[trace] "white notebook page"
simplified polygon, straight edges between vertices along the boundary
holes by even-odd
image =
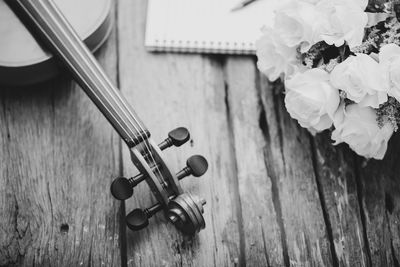
[[[255,42],[261,34],[260,28],[264,25],[272,24],[274,6],[280,1],[272,0],[258,0],[239,10],[235,11],[231,11],[232,7],[236,5],[241,0],[149,0],[148,5],[145,45],[151,51],[207,52],[216,53],[255,54]]]

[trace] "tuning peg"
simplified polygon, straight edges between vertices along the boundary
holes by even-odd
[[[159,148],[162,150],[163,150],[173,145],[177,147],[181,146],[182,145],[187,142],[190,138],[190,135],[189,130],[183,127],[178,127],[180,128],[177,128],[168,133],[168,138],[166,138],[163,142],[159,144]]]
[[[162,206],[159,204],[157,204],[149,208],[143,210],[141,209],[135,209],[126,216],[126,223],[129,229],[136,231],[140,230],[148,226],[149,222],[149,218],[153,216],[157,212],[162,210]]]
[[[129,198],[133,195],[133,188],[142,181],[145,180],[146,176],[142,174],[139,174],[136,176],[128,179],[124,177],[119,177],[114,180],[111,184],[110,188],[112,196],[115,198],[119,200],[125,200]]]
[[[194,155],[189,158],[186,163],[187,166],[177,173],[176,177],[180,180],[187,176],[192,175],[196,177],[200,177],[201,176],[207,171],[208,167],[208,163],[206,159],[203,156],[199,155]]]
[[[119,177],[114,180],[111,185],[110,190],[113,197],[119,200],[125,200],[129,198],[133,195],[133,189],[136,185],[145,180],[146,176],[142,174],[139,174],[134,177],[128,179],[124,177]],[[208,165],[207,161],[203,156],[199,155],[194,155],[189,158],[186,163],[187,166],[177,173],[176,177],[180,180],[187,176],[192,175],[198,177],[202,176],[208,169]],[[159,164],[156,165],[159,167]]]
[[[125,200],[132,196],[133,194],[133,188],[130,182],[127,178],[123,177],[118,177],[111,183],[110,190],[113,197],[119,200]]]
[[[128,179],[124,177],[119,177],[114,180],[111,184],[110,188],[112,196],[115,198],[119,200],[125,200],[129,198],[133,195],[133,189],[136,185],[145,180],[147,176],[143,174],[139,174],[135,176]],[[152,169],[159,168],[162,166],[159,164],[155,164],[157,165],[153,165]]]

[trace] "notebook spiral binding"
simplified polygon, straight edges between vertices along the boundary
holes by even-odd
[[[201,52],[205,53],[226,54],[226,53],[233,54],[255,54],[255,48],[254,43],[244,42],[239,43],[237,42],[225,42],[217,41],[219,42],[209,41],[202,41],[180,40],[155,39],[151,42],[146,42],[146,47],[149,51],[156,52],[179,52],[196,53]]]

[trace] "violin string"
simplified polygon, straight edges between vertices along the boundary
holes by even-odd
[[[109,94],[113,99],[118,107],[122,110],[121,111],[129,121],[132,126],[133,126],[135,131],[137,132],[137,136],[134,137],[140,140],[141,138],[143,145],[144,143],[144,150],[145,154],[149,155],[150,159],[150,161],[154,166],[155,172],[159,174],[158,179],[162,186],[164,186],[165,182],[165,178],[162,173],[157,164],[153,155],[153,150],[147,139],[148,138],[146,134],[145,126],[140,122],[140,119],[136,118],[136,117],[131,110],[125,103],[126,102],[122,100],[121,96],[117,94],[114,95],[110,93]],[[121,106],[119,103],[123,103],[125,110]],[[116,101],[115,96],[121,101]],[[124,111],[127,110],[130,116]],[[111,86],[113,85],[109,83],[110,87]],[[132,117],[133,121],[130,119]],[[124,124],[128,125],[126,122]]]
[[[140,120],[136,118],[136,117],[131,110],[125,103],[122,99],[120,95],[117,95],[121,102],[130,115],[139,127],[141,131],[138,131],[139,135],[140,135],[145,135],[145,138],[142,136],[142,139],[144,143],[147,150],[147,153],[150,157],[150,159],[154,166],[155,170],[158,174],[162,181],[160,181],[162,186],[164,187],[165,183],[165,178],[162,173],[157,164],[153,155],[154,152],[152,147],[149,143],[147,137],[148,139],[145,129],[146,127],[142,124]],[[135,129],[137,131],[136,126]]]
[[[144,144],[145,151],[150,157],[151,162],[154,164],[156,172],[161,176],[159,176],[162,180],[162,186],[165,179],[162,174],[156,163],[154,158],[152,154],[153,152],[148,142],[146,133],[144,125],[142,126],[139,120],[137,119],[123,100],[121,96],[117,94],[115,94],[120,101],[121,102],[116,101],[114,94],[108,90],[104,91],[112,98],[116,105],[122,112],[128,120],[138,134]],[[94,66],[97,71],[95,71],[92,73],[103,86],[104,86],[103,82],[105,81],[109,86],[114,87],[108,79],[100,79],[104,76],[100,74],[103,72],[98,64],[90,64],[90,58],[83,57],[84,63]],[[54,6],[41,6],[44,8],[57,24],[60,22],[53,16],[54,12],[49,11],[48,8],[54,8]],[[63,52],[53,41],[49,36],[47,36],[48,40],[53,43],[54,47],[59,51],[59,53],[63,54],[66,61],[70,60]],[[128,112],[133,119],[134,123],[126,113],[119,103],[122,103],[125,108]],[[76,45],[73,41],[71,44],[78,52],[81,47]],[[71,62],[70,67],[75,68],[76,74],[80,74],[79,73]],[[121,117],[122,121],[128,126],[126,122],[123,117]],[[96,95],[96,91],[91,90],[94,95]],[[38,27],[42,28],[40,24],[36,23]],[[104,104],[103,102],[103,107],[109,110]],[[111,111],[109,114],[115,118]],[[43,30],[41,31],[47,35],[46,31]],[[19,5],[23,8],[26,8],[22,5]],[[84,81],[83,77],[81,76],[82,81]],[[96,98],[101,102],[100,98]],[[125,132],[127,131],[121,127]],[[101,91],[97,91],[101,94]],[[116,122],[121,125],[118,121]],[[139,126],[139,131],[137,126]],[[142,135],[146,135],[145,137]],[[29,12],[26,13],[29,14]]]
[[[113,99],[115,103],[120,109],[123,114],[134,128],[137,133],[138,137],[141,137],[145,149],[144,152],[150,156],[150,161],[155,166],[155,170],[159,175],[162,185],[165,183],[165,179],[155,160],[153,156],[153,150],[148,142],[146,133],[144,125],[142,126],[139,119],[138,120],[131,110],[126,104],[126,103],[119,94],[115,94],[115,95],[108,90],[105,92]],[[102,81],[97,73],[102,73],[102,71],[98,64],[94,64],[97,71],[98,72],[94,72],[94,75],[97,76],[98,80]],[[108,79],[103,79],[110,87],[114,87]],[[123,103],[122,104],[124,108],[123,109],[119,103]],[[122,119],[128,127],[128,125],[122,117]],[[130,116],[124,111],[127,110]],[[131,120],[130,117],[133,118],[134,121]],[[119,101],[114,98],[117,97]]]
[[[96,97],[96,98],[113,118],[114,120],[128,136],[130,134],[117,119],[115,115],[112,112],[104,103],[108,100],[104,101],[97,95],[99,94],[103,96],[106,100],[107,98],[101,91],[91,90],[91,91]],[[34,20],[34,17],[30,17],[35,21],[36,26],[40,28],[42,33],[46,35],[47,39],[50,41],[60,54],[64,54],[65,60],[68,60],[63,52],[53,41],[47,33],[42,27],[41,25]],[[90,85],[84,80],[86,80],[80,73],[75,66],[75,65],[71,63],[70,66],[78,76],[80,76],[81,80],[86,83],[90,89]],[[115,105],[121,108],[117,101],[115,99],[107,89],[106,91],[116,103]],[[101,81],[100,77],[99,77],[98,73],[94,72],[97,81]],[[53,19],[56,23],[58,20],[52,16],[53,12],[48,12]],[[71,45],[77,50],[81,47],[76,46],[73,42]],[[20,5],[21,8],[25,9],[25,12],[30,15],[28,11],[23,5]],[[83,61],[87,64],[91,64],[85,57]],[[121,117],[123,123],[127,124],[123,117]],[[101,73],[101,69],[100,69],[95,65],[97,70]],[[139,133],[138,129],[134,126],[135,130]],[[107,82],[111,87],[112,83]],[[47,9],[49,7],[45,6],[43,8]],[[81,66],[82,70],[85,68]],[[123,109],[120,110],[124,113]],[[125,114],[123,114],[127,117],[129,117]],[[78,65],[80,63],[77,61]],[[132,121],[130,122],[134,125]]]
[[[147,139],[148,138],[146,132],[145,127],[140,121],[133,113],[121,96],[117,94],[113,95],[108,90],[106,91],[115,102],[115,104],[119,107],[121,111],[128,120],[133,127],[137,134],[136,138],[141,139],[144,145],[144,150],[145,154],[149,155],[151,164],[153,164],[155,171],[158,175],[158,179],[162,186],[164,187],[165,182],[165,178],[162,173],[157,164],[153,155],[153,150]],[[109,86],[113,86],[107,79],[106,81]],[[126,114],[125,109],[129,113],[130,117]],[[116,97],[120,100],[118,101],[114,98]],[[123,107],[119,104],[122,103]],[[128,124],[125,122],[127,126]],[[133,120],[132,122],[131,117]]]
[[[155,169],[162,181],[158,181],[164,183],[164,179],[163,175],[161,171],[158,167],[152,154],[153,153],[147,140],[147,136],[146,134],[145,127],[141,125],[140,120],[138,120],[132,112],[130,108],[126,105],[124,100],[122,99],[120,95],[111,93],[109,90],[104,90],[114,102],[115,104],[120,110],[124,116],[120,116],[123,121],[127,126],[129,125],[123,117],[127,118],[130,123],[133,127],[137,134],[134,138],[138,137],[139,141],[141,139],[144,144],[144,152],[150,156],[150,161],[155,165]],[[96,70],[99,71],[93,73],[96,77],[98,81],[105,81],[109,86],[114,87],[108,79],[101,80],[98,74],[98,72],[101,73],[101,70],[97,64],[95,64]],[[122,106],[118,103],[123,103],[125,110]],[[127,110],[130,116],[124,111]],[[133,118],[133,121],[129,118]],[[116,96],[119,101],[115,98]],[[86,60],[85,58],[86,63],[88,63]]]
[[[165,183],[165,178],[162,173],[157,164],[154,157],[153,156],[153,150],[150,145],[147,139],[148,138],[146,134],[145,128],[146,128],[136,117],[131,110],[131,108],[127,106],[126,102],[122,99],[121,95],[117,94],[113,94],[107,90],[106,91],[115,102],[117,106],[121,109],[122,112],[132,125],[133,126],[135,131],[137,132],[139,137],[141,137],[143,144],[144,142],[145,153],[149,155],[150,159],[150,160],[153,164],[155,168],[155,172],[157,172],[162,181],[158,181],[162,183],[163,186]],[[105,81],[109,86],[114,87],[108,79],[105,79]],[[101,73],[101,70],[97,64],[95,64],[96,69]],[[127,115],[125,111],[126,109],[130,116]],[[123,109],[119,103],[123,103],[122,104],[124,108]],[[117,97],[119,101],[118,101],[114,98]],[[133,121],[130,119],[132,117]],[[94,74],[97,76],[97,73]],[[138,125],[139,129],[137,127]]]

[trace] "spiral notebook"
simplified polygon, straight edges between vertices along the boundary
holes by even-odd
[[[231,9],[241,1],[239,0],[149,0],[148,4],[146,30],[145,43],[146,48],[151,51],[164,51],[187,52],[210,53],[239,54],[255,54],[255,42],[261,34],[261,27],[272,23],[274,6],[279,1],[271,0],[258,0],[239,10],[233,11]]]

